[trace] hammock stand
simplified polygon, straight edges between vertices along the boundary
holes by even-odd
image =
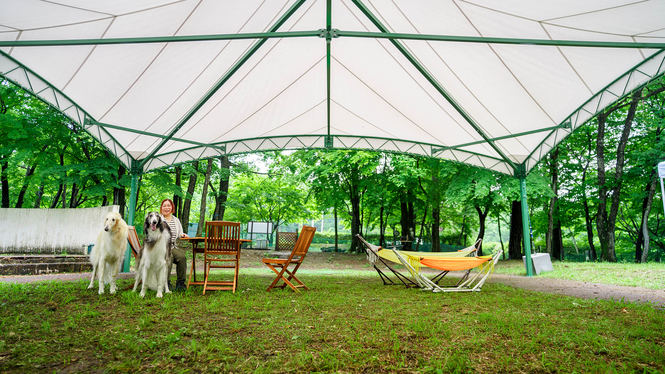
[[[388,277],[377,265],[377,261],[384,265],[386,269],[390,270],[403,285],[408,288],[419,287],[419,285],[404,275],[394,269],[383,260],[378,254],[381,247],[370,244],[358,233],[356,236],[362,244],[367,256],[368,261],[378,273],[384,285],[399,285]]]
[[[501,249],[492,256],[486,256],[471,258],[442,258],[422,257],[414,258],[414,256],[404,255],[397,250],[393,248],[392,251],[399,260],[409,271],[422,290],[426,291],[441,292],[479,292],[482,286],[492,272],[502,253]],[[440,286],[421,274],[411,263],[418,262],[423,265],[445,271],[466,270],[470,271],[473,268],[480,266],[479,271],[472,277],[453,287],[445,288]]]
[[[399,264],[400,260],[391,250],[380,247],[367,242],[360,234],[355,235],[362,243],[366,253],[368,261],[378,273],[384,285],[395,285],[399,284],[389,278],[377,265],[377,261],[384,265],[386,269],[393,273],[398,280],[407,288],[420,287],[420,285],[390,266],[385,260]],[[428,257],[447,258],[458,258],[476,254],[482,240],[479,238],[473,246],[456,252],[442,252],[428,253]],[[437,285],[451,270],[444,270],[430,280]],[[471,268],[469,268],[455,285],[447,286],[439,286],[442,287],[459,287],[470,275]],[[422,252],[399,251],[400,253],[408,255],[414,258],[423,254]],[[411,268],[419,267],[417,260]],[[414,269],[413,271],[420,272]]]

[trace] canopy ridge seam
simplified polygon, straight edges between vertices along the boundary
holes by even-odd
[[[255,42],[248,52],[244,54],[236,64],[229,70],[223,76],[201,99],[194,107],[190,109],[186,115],[179,122],[173,130],[169,133],[168,138],[173,137],[178,130],[212,97],[230,78],[265,42],[267,39],[264,38]],[[269,29],[272,31],[276,31],[304,2],[304,0],[298,0],[286,13],[281,16],[277,22]],[[164,139],[156,148],[154,148],[146,158],[148,159],[155,155],[163,146],[168,139]]]
[[[379,130],[391,136],[395,137],[397,136],[393,134],[376,125],[370,121],[357,114],[335,100],[332,100],[332,102],[338,105],[338,106],[359,119],[378,130]]]
[[[75,79],[82,68],[87,62],[92,55],[96,50],[98,46],[94,45],[88,52],[85,57],[80,63],[75,70],[64,84],[62,88],[62,91],[66,90],[70,83]],[[110,28],[113,24],[116,18],[115,17],[111,17],[103,32],[101,36],[102,38],[106,35]]]
[[[280,91],[270,99],[265,102],[262,106],[258,108],[253,112],[248,114],[246,118],[240,121],[235,125],[231,127],[225,132],[221,134],[216,138],[212,140],[215,141],[223,137],[240,126],[269,105],[281,95],[298,82],[302,78],[315,68],[323,59],[322,58],[312,64],[308,69],[295,79],[288,84]],[[258,67],[259,63],[264,60],[277,45],[280,42],[278,42],[269,50],[252,69]],[[218,105],[225,99],[221,98],[218,103],[214,105],[206,115],[202,116],[202,118],[206,116]],[[238,86],[236,85],[234,88]]]
[[[486,109],[489,114],[499,123],[501,123],[487,107],[476,96],[467,86],[450,65],[441,56],[438,50],[433,47],[430,41],[426,41],[427,45],[434,54],[438,57],[440,62],[446,66],[458,81],[467,91],[470,95],[474,97],[481,106]],[[458,122],[448,112],[444,107],[439,104],[438,100],[431,96],[428,91],[424,89],[416,79],[413,80],[422,88],[426,95],[432,98],[435,103],[456,123]],[[418,34],[422,33],[411,21],[405,14],[398,4],[394,3],[394,5],[402,15]],[[424,65],[405,41],[404,46],[419,62],[424,68]],[[472,132],[468,131],[466,127],[458,123],[463,131],[471,136],[475,135]],[[376,13],[383,18],[379,11]],[[504,125],[504,129],[508,129]]]
[[[593,90],[591,88],[583,78],[579,72],[575,67],[568,57],[561,48],[561,46],[556,46],[556,48],[559,53],[566,62],[567,64],[575,74],[583,85],[587,88],[589,94],[593,94]],[[549,39],[553,40],[552,36],[545,26],[545,23],[539,22],[541,27]]]
[[[354,72],[339,60],[333,56],[333,59],[342,67],[347,71],[373,93],[407,121],[411,123],[419,129],[431,137],[436,139],[436,137],[428,131],[423,128],[418,124],[413,121],[410,117],[405,114],[391,102],[373,88],[371,87]],[[451,119],[456,122],[452,117],[451,115]],[[394,58],[392,54],[388,53]],[[400,65],[399,62],[395,61]],[[459,124],[461,128],[461,124]]]
[[[426,70],[412,58],[399,41],[394,39],[390,39],[391,43],[407,58],[444,97],[458,112],[483,138],[487,139],[489,137],[472,118],[447,92],[432,76],[427,74]],[[364,5],[360,0],[352,0],[355,5],[370,19],[381,32],[387,32],[386,28],[378,20]],[[489,143],[490,145],[502,158],[515,167],[517,166],[493,143]]]
[[[244,77],[238,81],[235,86],[234,86],[209,109],[207,113],[201,116],[200,121],[207,117],[219,104],[225,100],[228,95],[229,95],[244,81],[245,77]],[[280,39],[271,47],[269,49],[251,68],[249,71],[250,72],[257,68],[260,63],[264,61],[273,50],[280,44],[282,40]],[[275,96],[271,101],[267,103],[262,107],[257,110],[235,126],[231,128],[226,132],[222,134],[213,140],[213,142],[221,138],[239,126],[261,110],[263,107],[267,106],[270,102],[276,98]],[[267,26],[264,30],[266,29],[270,32],[272,30],[276,31],[287,19],[283,19],[281,24],[277,27],[273,26],[271,27]],[[240,56],[236,61],[235,64],[240,63],[241,66],[248,61],[241,62],[244,56]],[[308,9],[303,12],[301,18],[305,16],[311,9],[313,5],[313,2]],[[279,12],[271,21],[276,22],[280,22]],[[255,45],[251,45],[245,50],[245,54],[250,52],[250,51]],[[301,2],[296,6],[299,8],[305,0],[298,0]],[[280,12],[284,11],[285,6],[286,7],[287,3],[280,9]],[[193,128],[199,122],[196,122],[190,127]],[[262,39],[261,44],[268,40],[266,39]],[[318,62],[317,61],[310,69],[314,68]],[[255,12],[252,17],[258,12],[258,6]],[[249,20],[241,27],[241,28],[246,26]],[[296,83],[292,82],[287,88]],[[259,46],[255,48],[257,50],[262,46]],[[297,5],[295,3],[291,9]],[[254,52],[251,52],[250,56],[253,55]],[[295,13],[295,9],[291,14]],[[305,72],[301,77],[307,73]],[[280,18],[284,18],[284,14],[283,16]],[[266,0],[263,1],[264,4]],[[224,49],[227,47],[225,45]],[[238,71],[240,68],[238,66]],[[289,18],[290,16],[285,17]],[[236,73],[234,72],[232,75]]]

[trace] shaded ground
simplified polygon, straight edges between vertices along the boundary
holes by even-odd
[[[493,274],[487,282],[494,283],[502,283],[509,286],[534,291],[558,294],[590,299],[622,300],[632,302],[649,302],[661,308],[665,306],[665,290],[654,290],[638,287],[615,286],[576,281],[551,279],[547,278],[516,276],[500,274]],[[351,270],[373,272],[364,255],[357,254],[310,252],[301,269],[320,270],[324,269],[333,270]],[[90,278],[90,272],[80,273],[52,274],[29,276],[0,276],[0,282],[7,282],[26,283],[47,280],[55,280],[72,281]],[[241,268],[264,268],[260,261],[268,251],[262,250],[242,250]],[[118,276],[123,279],[133,278],[133,273],[125,273]],[[198,260],[203,256],[198,256],[197,261],[197,268],[200,272],[204,266]],[[267,272],[271,271],[265,267]]]

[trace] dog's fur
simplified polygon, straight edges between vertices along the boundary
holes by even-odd
[[[103,229],[99,234],[90,255],[90,260],[93,270],[90,283],[88,289],[93,287],[94,280],[96,273],[98,277],[99,294],[104,294],[105,283],[110,283],[110,294],[116,293],[116,280],[119,268],[124,259],[124,255],[127,247],[128,226],[119,213],[111,212],[106,215]]]
[[[138,264],[136,273],[134,291],[136,291],[139,281],[143,281],[140,296],[144,298],[147,287],[157,292],[156,297],[163,297],[162,290],[166,293],[171,293],[167,286],[168,274],[172,262],[171,249],[171,231],[169,226],[161,215],[156,212],[149,212],[146,216],[143,227],[145,236],[144,243],[137,259]]]

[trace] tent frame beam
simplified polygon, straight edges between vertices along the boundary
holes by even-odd
[[[390,39],[391,42],[404,56],[430,83],[471,126],[506,163],[510,164],[513,169],[517,171],[517,165],[500,149],[490,140],[490,138],[467,112],[462,107],[425,68],[408,50],[401,42],[395,39]],[[383,33],[388,33],[387,29],[373,13],[359,0],[351,0],[371,22]]]
[[[665,43],[659,42],[617,42],[535,39],[484,37],[424,34],[378,32],[346,31],[332,28],[303,31],[293,31],[253,33],[171,36],[123,38],[89,39],[32,40],[16,40],[0,41],[0,47],[32,47],[55,46],[105,45],[124,44],[167,43],[234,40],[253,39],[286,38],[313,37],[325,38],[329,36],[333,38],[344,37],[383,39],[409,40],[493,44],[527,45],[571,47],[610,48],[633,49],[665,49]]]
[[[213,86],[188,112],[175,126],[169,133],[150,153],[141,163],[141,167],[158,152],[187,122],[192,117],[202,108],[205,104],[250,58],[268,39],[264,38],[256,41],[254,45],[246,52],[243,55]],[[306,0],[299,0],[288,9],[270,28],[270,32],[274,32],[286,22]]]

